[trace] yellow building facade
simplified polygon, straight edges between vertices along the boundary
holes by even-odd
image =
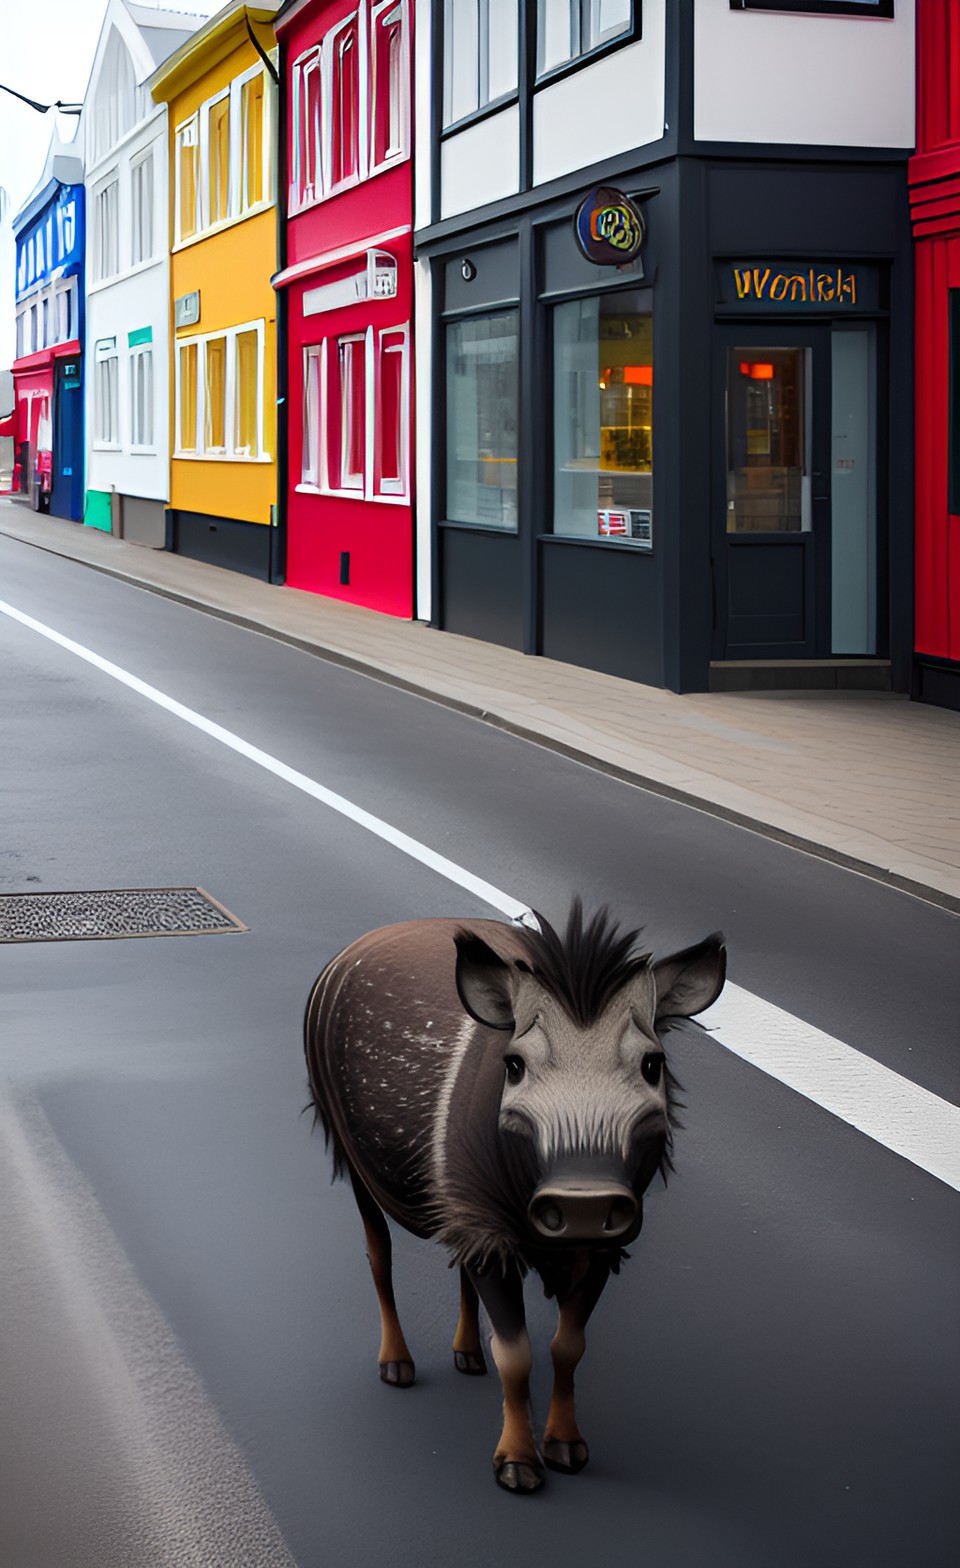
[[[173,549],[187,555],[269,578],[271,530],[277,499],[276,362],[276,296],[270,280],[276,269],[276,42],[271,20],[278,6],[226,5],[157,70],[149,83],[155,101],[168,104],[172,330],[170,511]]]

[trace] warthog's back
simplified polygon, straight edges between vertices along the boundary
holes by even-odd
[[[379,929],[359,939],[330,962],[317,981],[308,1004],[305,1022],[305,1048],[314,1102],[333,1143],[339,1169],[346,1158],[388,1212],[417,1234],[430,1234],[437,1225],[432,1199],[435,1170],[457,1072],[469,1045],[482,1049],[480,1037],[490,1033],[468,1017],[459,999],[455,979],[456,954],[454,936],[467,922],[438,919],[407,922]],[[499,922],[470,920],[468,926],[505,957],[521,956],[523,948],[512,928]]]

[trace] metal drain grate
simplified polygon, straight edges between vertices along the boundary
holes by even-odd
[[[201,888],[173,888],[104,890],[0,895],[0,943],[54,941],[134,937],[212,934],[242,931],[249,929]]]

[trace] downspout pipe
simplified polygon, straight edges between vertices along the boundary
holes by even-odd
[[[277,492],[270,537],[269,579],[272,584],[283,585],[286,579],[288,444],[287,298],[285,288],[276,288],[276,458]],[[277,152],[276,156],[277,186],[275,194],[277,272],[286,267],[286,191],[287,187],[286,120],[286,95],[279,89],[284,60],[284,45],[278,36],[278,70],[264,51],[254,33],[247,13],[245,20],[249,38],[277,88]]]

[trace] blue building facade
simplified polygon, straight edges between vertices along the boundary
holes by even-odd
[[[82,520],[84,488],[83,367],[85,247],[83,165],[75,150],[54,137],[39,186],[12,222],[16,246],[16,358],[12,367],[15,393],[15,450],[14,487],[30,495],[35,509],[76,521]]]

